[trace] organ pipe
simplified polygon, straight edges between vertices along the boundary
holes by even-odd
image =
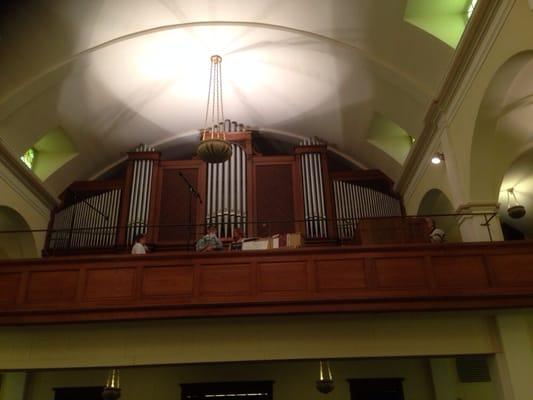
[[[320,153],[305,153],[301,155],[301,161],[302,181],[304,197],[304,213],[306,232],[306,238],[325,238],[327,235],[327,220],[324,195],[324,183],[322,171],[322,159]],[[316,146],[322,144],[317,138],[306,138],[299,144],[305,146]]]
[[[101,248],[114,246],[116,241],[121,192],[120,188],[108,191],[91,196],[82,201],[77,202],[56,213],[50,238],[49,249],[85,248]],[[100,211],[102,214],[98,213],[95,209]]]
[[[219,236],[224,238],[231,237],[234,227],[239,226],[245,233],[247,220],[246,201],[246,155],[244,150],[238,144],[232,143],[232,155],[230,159],[222,163],[214,164],[208,164],[207,171],[206,219],[206,224],[211,225],[217,225]],[[225,130],[240,131],[244,131],[244,125],[226,120],[223,125]]]
[[[149,215],[152,180],[152,176],[154,160],[144,160],[140,159],[133,161],[133,176],[131,190],[128,218],[127,241],[128,245],[132,243],[137,234],[146,233]],[[134,150],[137,152],[154,152],[155,148],[142,144]]]
[[[373,189],[347,182],[334,180],[333,182],[335,206],[337,218],[337,230],[340,239],[353,239],[358,219],[372,217],[382,217],[401,216],[401,208],[400,201],[396,198]]]

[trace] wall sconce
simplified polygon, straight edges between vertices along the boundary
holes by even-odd
[[[507,189],[507,212],[510,217],[514,219],[518,219],[523,217],[526,213],[525,207],[518,202],[514,188],[509,188],[511,189]]]
[[[330,366],[328,361],[320,361],[320,379],[316,383],[316,389],[320,392],[324,394],[330,393],[334,389],[334,385],[331,372]]]
[[[432,156],[431,161],[432,164],[437,165],[444,161],[444,154],[440,152],[437,152]]]
[[[103,390],[102,395],[103,400],[118,400],[121,395],[119,369],[112,369],[108,376],[106,384]]]

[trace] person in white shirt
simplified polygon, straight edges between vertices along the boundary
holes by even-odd
[[[432,218],[426,218],[426,222],[428,227],[429,233],[429,238],[431,243],[441,243],[446,241],[446,239],[445,232],[441,229],[437,228],[435,222]]]
[[[146,245],[146,235],[144,234],[138,234],[135,238],[133,248],[132,246],[131,254],[136,255],[145,254],[148,252],[148,248]]]

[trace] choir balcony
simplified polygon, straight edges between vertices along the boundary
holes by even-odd
[[[84,321],[127,320],[191,317],[310,313],[424,311],[533,307],[533,242],[524,240],[515,242],[358,244],[353,242],[324,243],[319,246],[310,244],[299,248],[274,248],[265,250],[200,252],[167,250],[140,255],[95,251],[89,254],[50,256],[38,259],[0,259],[0,325]]]

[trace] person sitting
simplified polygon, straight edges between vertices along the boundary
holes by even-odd
[[[202,252],[206,251],[221,250],[223,249],[223,245],[221,241],[217,235],[217,227],[210,225],[207,230],[207,234],[200,239],[196,242],[196,251],[202,251]]]
[[[431,243],[440,243],[445,242],[446,238],[445,236],[445,232],[441,229],[437,228],[436,225],[435,221],[431,218],[426,218],[426,222],[429,232],[429,238]]]
[[[233,230],[233,234],[232,241],[230,244],[230,250],[241,250],[244,237],[243,233],[241,229],[237,227],[236,226]]]
[[[131,254],[136,255],[145,254],[149,251],[147,246],[146,245],[147,238],[145,234],[139,234],[135,236],[134,240],[134,244],[131,250]]]

